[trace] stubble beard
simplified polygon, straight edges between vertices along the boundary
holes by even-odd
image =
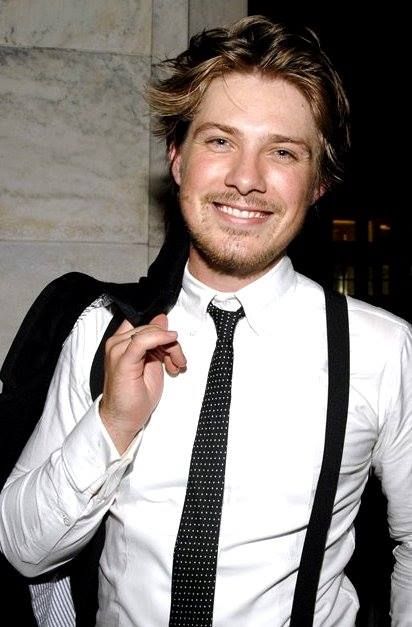
[[[223,204],[238,203],[240,198],[230,193],[210,194],[201,199],[201,222],[195,229],[185,220],[192,246],[210,269],[219,274],[239,278],[246,278],[260,275],[273,265],[285,253],[285,247],[280,247],[277,238],[273,241],[266,240],[267,232],[258,233],[240,228],[215,226],[211,229],[208,218],[211,204],[217,202]],[[276,230],[278,224],[285,212],[284,208],[278,204],[268,203],[254,198],[244,199],[239,202],[264,211],[270,211],[271,215],[272,228]]]

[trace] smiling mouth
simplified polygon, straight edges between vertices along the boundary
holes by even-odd
[[[214,205],[218,211],[234,218],[246,220],[257,219],[263,219],[267,218],[270,214],[270,212],[266,212],[259,210],[253,210],[249,208],[241,208],[214,202]]]

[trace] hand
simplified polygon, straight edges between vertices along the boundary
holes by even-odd
[[[100,415],[120,454],[124,452],[135,436],[147,422],[160,399],[163,389],[163,366],[170,375],[176,375],[185,370],[186,360],[179,343],[177,341],[177,333],[167,329],[168,322],[165,314],[159,314],[147,325],[135,328],[127,321],[123,322],[115,334],[106,342],[105,365],[105,374],[103,394],[100,404]]]

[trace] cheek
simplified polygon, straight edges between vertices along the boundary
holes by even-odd
[[[300,210],[310,204],[313,194],[314,179],[306,173],[293,171],[285,171],[272,176],[271,187],[272,191],[281,198],[286,208],[292,210],[295,208],[296,212],[300,213]]]
[[[213,184],[224,180],[226,168],[224,159],[217,160],[215,156],[206,153],[192,153],[189,158],[182,163],[181,172],[181,184],[195,191],[203,189]]]

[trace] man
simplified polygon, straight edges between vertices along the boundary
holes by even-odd
[[[169,624],[202,625],[203,615],[174,620],[175,602],[172,592],[178,567],[176,554],[194,441],[216,336],[209,303],[222,310],[245,312],[234,330],[234,358],[223,497],[211,623],[217,627],[286,625],[289,621],[298,567],[323,453],[328,380],[324,296],[320,286],[295,273],[286,254],[287,246],[300,230],[308,208],[340,177],[342,157],[348,147],[348,107],[340,81],[311,31],[293,32],[264,18],[252,16],[229,28],[206,32],[193,39],[188,50],[169,64],[170,74],[151,88],[151,100],[167,143],[172,176],[179,189],[180,209],[190,237],[190,249],[179,295],[171,310],[136,328],[125,320],[107,343],[103,395],[93,404],[87,383],[95,350],[112,316],[107,300],[101,299],[83,313],[64,346],[51,386],[43,417],[2,492],[1,547],[8,559],[27,576],[38,575],[66,563],[86,545],[107,513],[106,540],[100,561],[98,625],[160,627]],[[412,332],[406,323],[388,313],[349,298],[351,354],[351,386],[347,428],[339,484],[319,583],[314,625],[353,627],[358,607],[355,590],[343,572],[354,548],[353,524],[371,463],[380,477],[389,503],[389,525],[398,543],[392,586],[392,621],[398,627],[412,624],[412,395],[406,372],[411,362]]]

